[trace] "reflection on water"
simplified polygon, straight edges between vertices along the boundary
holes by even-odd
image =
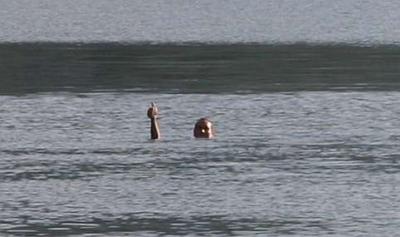
[[[15,94],[52,91],[76,91],[80,92],[97,91],[122,91],[168,93],[252,93],[322,90],[396,90],[400,88],[398,79],[400,70],[398,66],[400,62],[400,47],[383,46],[375,47],[364,47],[335,45],[329,46],[294,45],[136,45],[102,44],[81,45],[77,44],[4,44],[0,45],[0,70],[1,94]]]
[[[358,92],[318,91],[303,91],[248,94],[186,94],[115,92],[92,93],[61,92],[0,96],[0,211],[0,235],[11,236],[205,236],[213,235],[230,236],[278,235],[283,236],[325,235],[348,236],[393,236],[397,234],[399,223],[397,215],[400,210],[397,186],[400,178],[399,154],[400,128],[400,93],[396,91],[364,91]],[[205,114],[214,120],[218,138],[211,140],[197,140],[192,138],[192,130],[195,120]],[[156,101],[161,111],[161,128],[163,140],[155,142],[149,141],[149,122],[146,117],[148,101]]]

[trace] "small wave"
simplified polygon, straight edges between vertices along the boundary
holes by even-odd
[[[231,217],[222,215],[192,216],[185,217],[177,216],[170,216],[160,213],[133,213],[119,216],[114,216],[102,218],[96,217],[89,220],[83,220],[79,221],[66,219],[51,223],[41,224],[40,222],[33,224],[29,224],[22,226],[18,226],[13,223],[7,223],[11,226],[16,226],[3,230],[4,234],[17,234],[32,233],[51,236],[78,235],[93,233],[102,233],[98,236],[119,236],[119,233],[128,233],[132,234],[145,233],[151,233],[159,235],[177,236],[188,235],[233,235],[236,233],[264,233],[277,234],[283,231],[295,231],[302,227],[305,231],[310,225],[322,229],[329,229],[326,223],[320,222],[310,219],[272,219]]]
[[[21,149],[6,149],[0,150],[0,153],[3,153],[16,156],[27,155],[43,154],[50,155],[75,155],[94,154],[117,155],[127,155],[144,150],[141,148],[111,148],[89,149],[58,149],[36,148],[31,149],[27,148],[23,148]]]

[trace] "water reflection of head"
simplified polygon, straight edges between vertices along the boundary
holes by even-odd
[[[213,124],[212,123],[209,119],[205,118],[200,118],[196,123],[194,127],[193,133],[195,138],[213,138],[214,136]]]

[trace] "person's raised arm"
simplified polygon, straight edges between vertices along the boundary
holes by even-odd
[[[147,116],[149,117],[151,121],[151,125],[150,129],[151,139],[160,139],[160,132],[158,120],[159,111],[156,105],[152,102],[147,112]]]

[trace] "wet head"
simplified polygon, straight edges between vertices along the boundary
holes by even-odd
[[[213,138],[214,136],[214,132],[212,122],[206,118],[200,118],[196,123],[194,129],[194,137],[199,138]]]

